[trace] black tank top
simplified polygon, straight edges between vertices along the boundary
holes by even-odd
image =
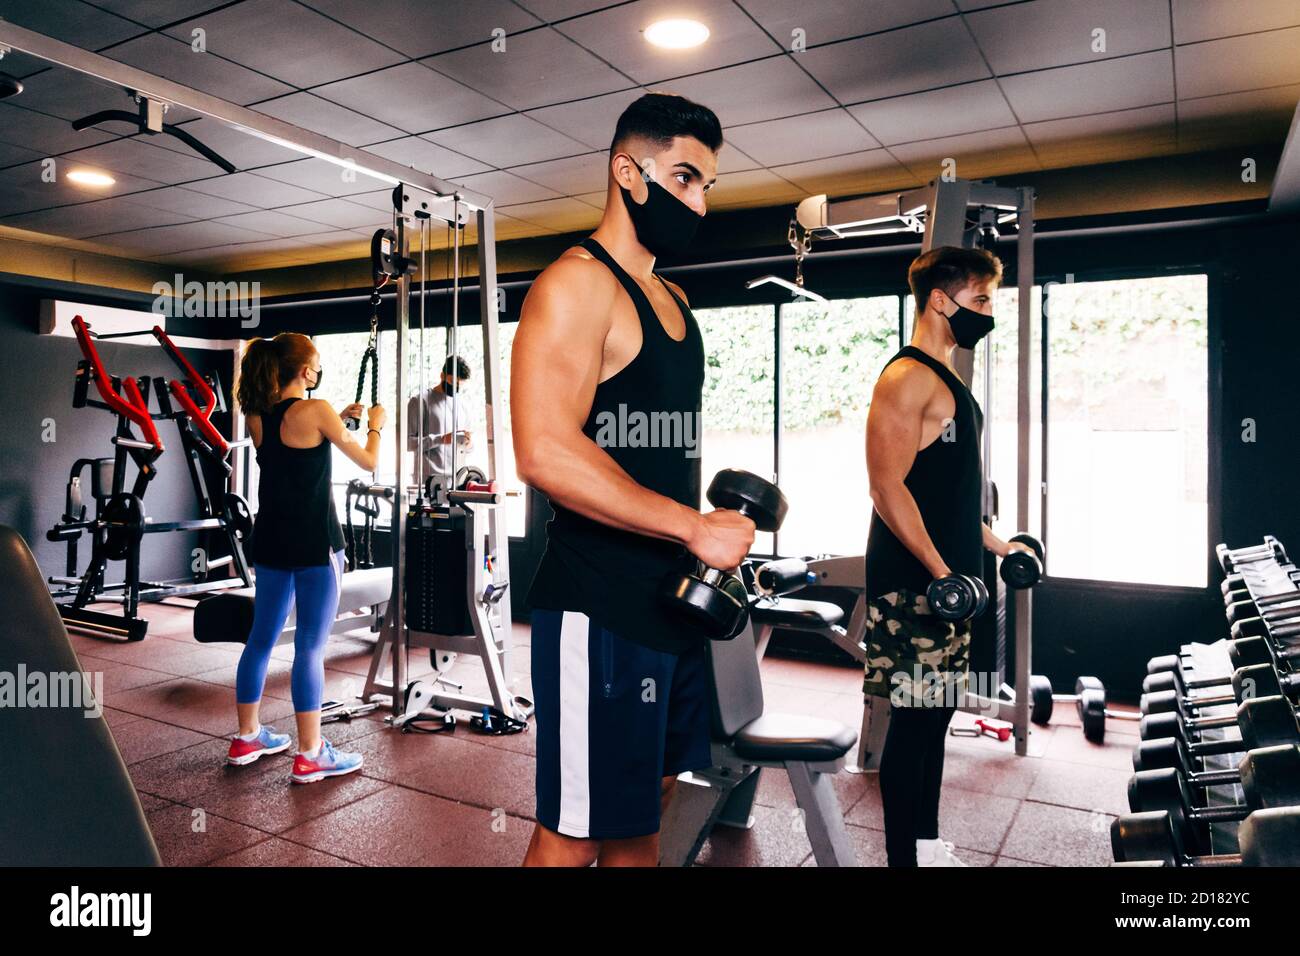
[[[953,572],[972,575],[982,574],[982,482],[981,465],[982,411],[967,387],[949,368],[918,348],[906,345],[884,366],[906,357],[928,366],[952,392],[955,405],[951,441],[944,434],[918,452],[904,483],[914,497],[927,530],[935,546]],[[905,588],[923,594],[932,576],[886,525],[878,513],[872,514],[866,556],[866,594],[873,597]]]
[[[703,340],[689,307],[669,289],[685,320],[686,337],[678,342],[668,335],[643,290],[598,242],[589,237],[580,244],[613,272],[635,304],[643,337],[641,348],[629,364],[597,387],[583,431],[615,460],[636,483],[697,510],[701,500],[700,416],[704,366]],[[594,622],[628,640],[657,650],[679,653],[703,638],[662,604],[657,593],[665,573],[680,565],[685,551],[680,545],[603,525],[551,502],[555,515],[547,526],[547,545],[527,599],[531,607],[584,612]]]
[[[329,564],[333,553],[345,547],[345,541],[337,515],[331,490],[332,458],[331,444],[327,439],[312,448],[292,448],[283,444],[280,437],[280,427],[287,409],[301,399],[289,398],[278,403],[262,417],[262,441],[256,452],[259,469],[258,508],[254,525],[252,555],[255,563],[277,568],[295,568]]]

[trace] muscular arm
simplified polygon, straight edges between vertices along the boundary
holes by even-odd
[[[996,536],[988,525],[982,525],[982,531],[983,545],[985,549],[1000,557],[1005,557],[1012,549],[1011,545]]]
[[[908,550],[922,563],[933,577],[941,577],[950,570],[930,538],[915,500],[905,484],[905,479],[914,462],[921,438],[925,407],[933,392],[933,377],[916,368],[912,362],[904,360],[889,366],[875,386],[869,411],[866,441],[867,466],[873,505],[883,521]]]
[[[596,521],[623,530],[682,543],[690,540],[701,517],[697,511],[641,486],[583,432],[599,380],[606,337],[618,283],[600,264],[576,257],[564,257],[548,268],[534,283],[525,300],[512,351],[511,404],[516,469],[521,479],[556,503]]]

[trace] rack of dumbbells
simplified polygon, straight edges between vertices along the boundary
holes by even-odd
[[[1230,639],[1214,645],[1186,645],[1176,654],[1151,659],[1143,686],[1139,743],[1132,754],[1135,771],[1127,787],[1131,813],[1116,818],[1111,829],[1112,850],[1118,864],[1182,866],[1300,866],[1300,732],[1295,701],[1300,697],[1300,672],[1294,662],[1300,658],[1300,574],[1277,539],[1267,535],[1261,545],[1233,551],[1220,543],[1215,552],[1225,577],[1222,585]]]

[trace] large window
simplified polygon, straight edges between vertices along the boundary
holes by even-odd
[[[1206,585],[1207,512],[1207,279],[1203,274],[1125,280],[1052,284],[1047,288],[1048,384],[1047,434],[1049,571],[1055,576],[1200,587]]]
[[[800,555],[861,553],[865,550],[871,512],[865,457],[865,427],[871,392],[884,362],[897,349],[899,297],[895,296],[835,300],[828,303],[800,302],[781,306],[780,433],[780,484],[790,503],[789,514],[779,534],[779,550],[784,554]]]
[[[705,353],[705,373],[701,451],[702,478],[705,490],[715,474],[725,468],[739,468],[771,480],[775,475],[774,435],[775,385],[774,307],[766,305],[723,308],[700,308],[693,313],[700,327]],[[773,554],[773,542],[771,533],[757,534],[752,553]]]
[[[506,323],[498,327],[502,406],[497,415],[495,439],[501,452],[503,484],[507,492],[519,492],[507,497],[507,526],[512,536],[522,536],[526,529],[526,495],[515,471],[508,402],[510,357],[516,325]],[[340,409],[354,400],[358,371],[369,333],[359,332],[316,336],[315,340],[325,373],[321,389],[315,394]],[[460,327],[457,338],[457,350],[473,371],[462,392],[468,421],[458,425],[471,431],[473,447],[458,462],[462,465],[478,465],[486,471],[487,447],[486,443],[482,337],[480,325]],[[395,416],[396,394],[393,367],[396,332],[388,331],[380,333],[380,401],[389,412],[390,424],[382,433],[380,458],[376,481],[388,484],[394,483],[395,431],[391,421]],[[450,331],[441,327],[424,330],[425,388],[436,385],[449,348]],[[351,479],[371,477],[335,448],[332,468],[341,520],[345,519],[343,485]],[[409,332],[407,354],[407,399],[419,393],[419,330]],[[414,455],[408,454],[407,483],[414,480]],[[362,402],[369,403],[369,376]]]

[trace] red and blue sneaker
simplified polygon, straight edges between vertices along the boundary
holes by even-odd
[[[363,763],[363,756],[359,752],[338,752],[328,740],[323,739],[315,758],[300,752],[295,757],[291,778],[294,783],[310,783],[319,781],[329,777],[344,775],[360,769]]]
[[[289,735],[276,733],[273,728],[261,726],[256,734],[250,740],[238,735],[232,738],[227,760],[229,764],[242,766],[252,763],[264,755],[276,754],[287,750],[292,742]]]

